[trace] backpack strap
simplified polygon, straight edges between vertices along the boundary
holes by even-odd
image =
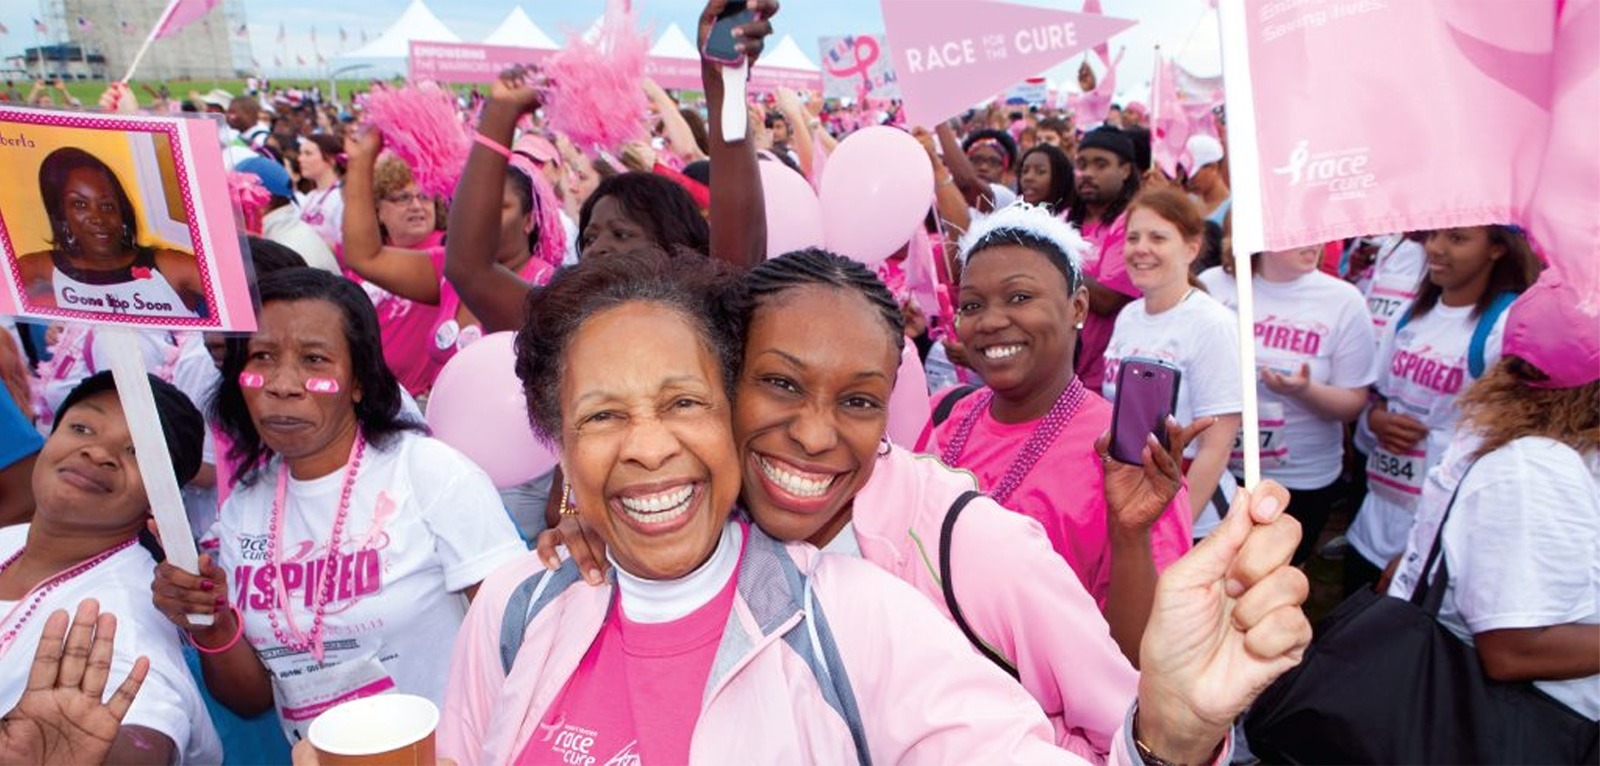
[[[971,644],[984,656],[1014,678],[1020,678],[1018,670],[997,651],[981,639],[967,622],[957,602],[954,590],[951,566],[951,551],[954,526],[962,511],[973,500],[983,495],[979,492],[970,490],[961,494],[949,509],[942,526],[939,547],[939,561],[941,586],[947,607],[956,624]]]
[[[1474,379],[1479,378],[1484,374],[1486,366],[1486,346],[1488,338],[1500,318],[1519,295],[1509,291],[1498,294],[1480,316],[1476,325],[1469,345],[1468,360],[1468,372]]]
[[[1476,460],[1463,471],[1443,513],[1429,552],[1412,592],[1410,602],[1437,618],[1448,584],[1448,568],[1443,553],[1443,536],[1446,524],[1468,475]]]
[[[508,678],[524,639],[527,629],[540,611],[567,588],[579,579],[578,568],[572,559],[567,559],[556,572],[541,571],[527,578],[514,589],[507,603],[502,620],[499,648],[503,673]]]
[[[928,422],[923,429],[914,448],[917,452],[933,448],[932,437],[934,429],[948,420],[959,401],[978,390],[979,386],[971,385],[963,385],[948,391],[945,395],[933,408]]]

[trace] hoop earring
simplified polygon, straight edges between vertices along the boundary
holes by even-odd
[[[574,517],[578,514],[576,506],[572,499],[570,484],[564,480],[563,485],[561,489],[562,493],[561,502],[558,514],[563,517]]]
[[[64,238],[64,249],[69,252],[75,252],[79,249],[77,243],[75,236],[68,230]]]
[[[880,439],[880,445],[876,453],[878,458],[884,458],[888,456],[892,449],[892,445],[886,436]]]

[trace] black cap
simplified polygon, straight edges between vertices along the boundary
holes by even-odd
[[[186,395],[174,386],[153,376],[148,375],[163,433],[172,461],[174,472],[180,487],[192,480],[201,468],[205,433],[205,422],[199,411]],[[89,397],[105,391],[116,391],[116,385],[112,372],[102,371],[84,380],[68,394],[56,412],[52,433],[72,407]]]
[[[1126,133],[1113,127],[1101,126],[1085,134],[1079,144],[1079,150],[1088,149],[1098,149],[1110,152],[1129,164],[1136,163],[1136,155],[1133,141]]]

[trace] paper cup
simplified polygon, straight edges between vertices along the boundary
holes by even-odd
[[[328,710],[316,718],[309,727],[307,737],[317,752],[321,766],[358,766],[402,764],[417,766],[436,766],[435,732],[439,719],[439,710],[429,699],[403,694],[383,694],[345,702]]]

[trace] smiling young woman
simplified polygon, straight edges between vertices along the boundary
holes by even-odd
[[[149,672],[127,715],[106,730],[107,762],[220,763],[223,751],[175,634],[154,606],[148,576],[156,561],[138,542],[151,514],[128,424],[110,371],[86,378],[63,402],[52,431],[35,464],[32,481],[37,504],[32,523],[0,528],[0,661],[0,711],[7,711],[0,753],[16,757],[11,735],[37,725],[41,736],[33,742],[51,752],[85,753],[93,741],[70,743],[88,736],[95,720],[82,709],[53,723],[39,718],[43,708],[24,699],[25,689],[34,687],[26,658],[46,632],[46,620],[55,610],[70,610],[91,596],[121,620],[122,635],[108,661],[111,674],[120,679],[147,657]],[[176,479],[185,484],[200,468],[204,423],[198,411],[177,388],[151,377],[150,384]],[[50,750],[51,739],[67,739],[61,750]],[[19,756],[19,762],[48,762],[37,756]]]
[[[1199,540],[1216,528],[1232,499],[1236,484],[1227,470],[1230,452],[1241,418],[1242,384],[1239,371],[1237,319],[1227,308],[1207,294],[1189,274],[1203,244],[1204,222],[1199,207],[1185,194],[1172,188],[1145,191],[1130,204],[1124,256],[1131,281],[1144,295],[1119,313],[1105,356],[1106,377],[1101,390],[1109,401],[1116,402],[1119,369],[1131,356],[1158,359],[1174,365],[1182,372],[1174,417],[1185,426],[1198,418],[1213,417],[1216,421],[1185,454],[1190,506],[1194,519],[1193,537]]]
[[[1074,374],[1074,345],[1090,306],[1078,255],[1087,245],[1069,225],[1039,207],[1017,206],[1000,211],[974,227],[961,244],[966,263],[957,304],[958,335],[986,386],[956,402],[948,418],[933,429],[931,442],[923,446],[951,466],[973,471],[983,489],[1001,504],[1040,523],[1055,548],[1106,613],[1114,635],[1129,657],[1136,656],[1157,574],[1191,547],[1188,497],[1182,493],[1166,508],[1109,516],[1096,440],[1109,429],[1112,407]]]

